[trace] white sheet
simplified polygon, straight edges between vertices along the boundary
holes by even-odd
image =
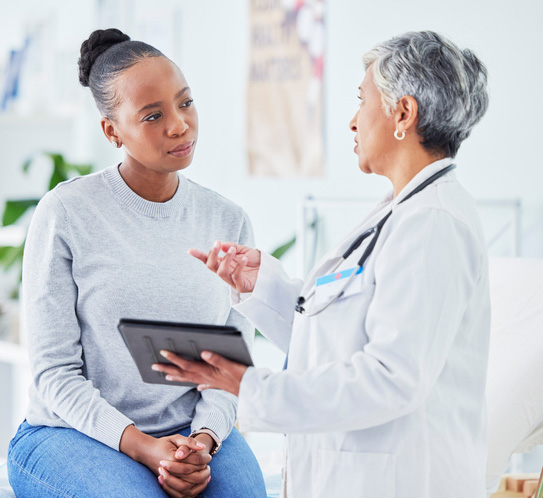
[[[492,321],[487,390],[489,429],[489,445],[487,469],[487,489],[490,495],[498,486],[500,478],[511,454],[528,452],[535,446],[543,443],[543,397],[541,393],[541,380],[543,376],[543,259],[501,258],[490,260],[490,279],[492,314]]]

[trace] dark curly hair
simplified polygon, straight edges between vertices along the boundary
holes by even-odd
[[[164,56],[159,50],[145,43],[131,40],[129,36],[114,28],[103,30],[96,30],[81,45],[79,62],[79,80],[82,85],[90,88],[97,106],[102,115],[111,119],[115,119],[115,110],[119,100],[114,90],[113,83],[117,76],[134,65],[143,58]]]

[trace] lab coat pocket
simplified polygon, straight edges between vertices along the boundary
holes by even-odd
[[[313,451],[314,471],[314,484],[315,496],[326,497],[395,498],[395,455],[383,453],[362,453],[358,452],[317,449]]]
[[[313,365],[317,365],[330,361],[347,360],[355,353],[362,350],[368,341],[365,326],[367,312],[374,295],[375,285],[366,284],[361,286],[360,292],[338,300],[317,316],[311,318],[310,334],[305,339],[303,344],[304,350],[311,360]]]

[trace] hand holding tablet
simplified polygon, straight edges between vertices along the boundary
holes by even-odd
[[[149,383],[195,387],[199,385],[201,389],[210,388],[220,388],[236,394],[239,389],[239,382],[247,367],[253,365],[249,351],[241,333],[235,327],[127,319],[121,319],[118,328],[137,366],[143,381]],[[207,358],[202,357],[203,352],[217,353]],[[173,352],[173,355],[162,355],[161,351]],[[165,374],[173,376],[174,380],[167,380]],[[153,369],[153,365],[158,364],[158,368]],[[185,374],[182,379],[181,370]],[[203,358],[208,364],[202,363]],[[212,362],[219,362],[215,366]],[[187,375],[192,377],[189,381]]]

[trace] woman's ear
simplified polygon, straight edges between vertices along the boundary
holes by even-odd
[[[407,95],[400,98],[397,105],[394,115],[396,122],[396,129],[399,133],[406,132],[415,125],[418,119],[418,103],[411,95]]]
[[[113,144],[121,144],[120,139],[118,136],[114,125],[108,117],[102,117],[101,122],[101,126],[104,134],[109,142]]]

